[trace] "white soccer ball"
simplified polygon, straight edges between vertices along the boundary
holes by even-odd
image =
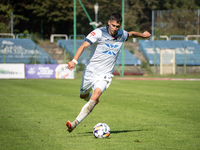
[[[99,123],[95,125],[93,129],[93,134],[95,137],[96,138],[105,138],[109,137],[110,133],[110,127],[105,123]]]

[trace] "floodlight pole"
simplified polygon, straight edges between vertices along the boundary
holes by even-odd
[[[122,46],[122,71],[121,75],[123,78],[124,74],[124,43]],[[125,20],[124,15],[124,0],[122,0],[122,19],[123,17],[122,24],[122,30],[124,30],[124,18]]]
[[[200,13],[200,9],[198,9],[198,16],[197,20],[198,18],[197,23],[197,33],[199,36],[199,19]]]
[[[76,49],[76,0],[74,0],[74,55],[75,57]],[[75,64],[74,73],[75,78],[76,76],[76,66]]]
[[[151,41],[154,41],[154,10],[152,10],[152,30],[151,37]]]
[[[95,22],[98,23],[98,10],[99,6],[97,2],[94,6],[95,14]]]
[[[103,24],[100,22],[98,24],[98,12],[99,6],[97,2],[94,6],[95,16],[95,21],[93,22],[88,23],[93,26],[95,26],[95,28],[96,28],[101,25]]]

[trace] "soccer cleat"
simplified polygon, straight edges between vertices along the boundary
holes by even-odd
[[[73,131],[74,128],[72,126],[70,121],[68,121],[67,120],[66,125],[68,128],[67,130],[69,133]]]

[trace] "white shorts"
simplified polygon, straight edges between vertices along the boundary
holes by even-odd
[[[93,91],[97,88],[100,88],[102,92],[102,94],[104,90],[108,88],[112,80],[113,75],[112,74],[106,75],[96,76],[92,73],[88,71],[84,71],[83,74],[82,81],[80,89],[80,94],[84,95],[89,93],[92,89]]]
[[[80,90],[80,94],[84,95],[87,94],[92,90],[94,91],[96,88],[100,88],[103,94],[104,90],[106,90],[106,89],[108,82],[104,80],[99,80],[101,81],[98,81],[92,85],[93,86],[88,89],[83,91],[84,90]]]

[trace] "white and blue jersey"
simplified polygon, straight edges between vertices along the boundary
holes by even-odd
[[[127,40],[128,36],[128,32],[125,31],[121,29],[119,29],[117,35],[114,37],[109,34],[108,30],[108,26],[104,27],[96,29],[89,34],[86,38],[86,42],[87,41],[91,44],[90,48],[91,52],[89,58],[89,59],[86,64],[86,68],[94,73],[94,74],[99,75],[106,74],[110,74],[113,72],[117,58],[121,50],[122,44]]]
[[[87,36],[85,40],[91,44],[90,47],[91,52],[88,60],[85,65],[86,65],[86,67],[83,73],[83,77],[81,87],[79,92],[83,94],[88,93],[89,89],[91,89],[95,82],[99,80],[105,80],[108,82],[107,87],[107,89],[110,84],[113,76],[112,73],[114,70],[115,64],[122,47],[123,43],[128,39],[128,32],[125,31],[121,29],[119,29],[117,35],[113,37],[109,34],[108,30],[108,26],[104,27],[102,27],[94,30],[89,34]]]

